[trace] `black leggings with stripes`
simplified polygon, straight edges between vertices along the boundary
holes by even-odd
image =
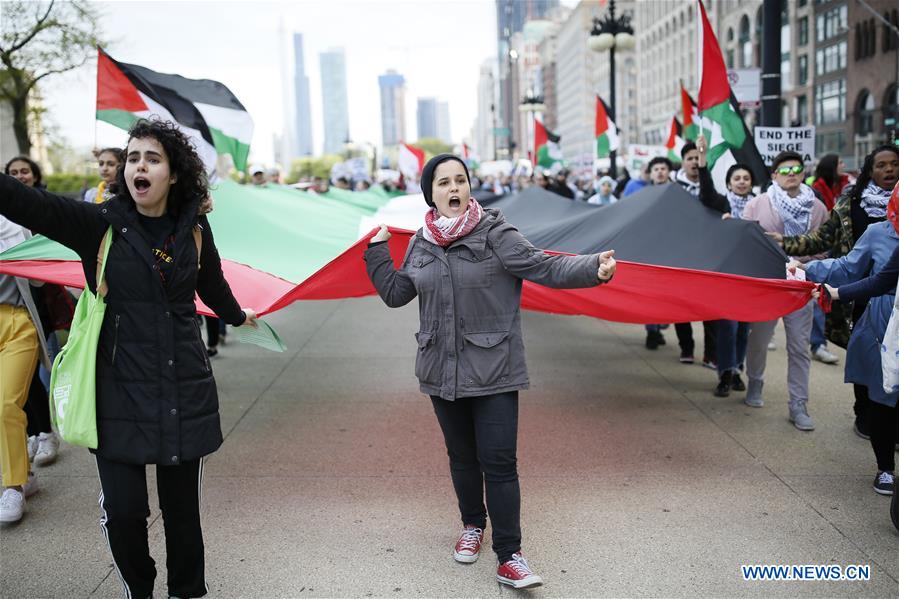
[[[152,597],[156,573],[155,563],[149,553],[147,521],[150,514],[146,476],[146,466],[114,462],[97,455],[96,459],[101,486],[100,495],[101,518],[100,524],[111,551],[117,573],[124,587],[126,599]],[[199,512],[203,465],[202,458],[173,466],[157,466],[157,490],[165,533],[168,579],[167,595],[183,598],[204,596],[207,591],[204,573],[204,550]]]

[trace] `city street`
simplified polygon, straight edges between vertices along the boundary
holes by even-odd
[[[679,365],[673,328],[666,331],[667,345],[652,353],[643,348],[643,327],[528,312],[522,317],[532,388],[521,394],[519,445],[524,553],[546,584],[536,591],[518,592],[497,585],[489,542],[476,565],[455,564],[451,551],[460,527],[443,441],[428,399],[420,394],[413,374],[418,303],[390,311],[376,298],[299,303],[268,317],[290,349],[281,355],[231,341],[213,361],[221,402],[224,446],[206,461],[203,505],[209,597],[467,597],[500,596],[567,597],[655,596],[832,597],[899,597],[899,535],[889,521],[889,500],[871,489],[875,466],[870,445],[852,433],[852,391],[842,383],[844,351],[838,367],[812,363],[810,411],[818,430],[801,434],[787,420],[783,328],[777,331],[778,350],[770,353],[765,408],[746,408],[737,393],[726,399],[712,397],[715,375],[698,365]],[[88,451],[65,445],[56,464],[37,470],[41,486],[20,524],[2,527],[2,597],[122,597],[122,589],[100,530],[96,470]],[[749,582],[742,579],[741,564],[871,565],[868,582]],[[163,524],[157,507],[152,467],[150,543],[159,571],[155,596],[166,597]]]

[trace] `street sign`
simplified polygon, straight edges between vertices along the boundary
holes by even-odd
[[[510,135],[510,131],[508,127],[502,127],[500,128],[494,128],[493,132],[494,136],[502,137],[506,137]]]
[[[760,81],[761,69],[757,68],[749,68],[745,69],[728,69],[727,74],[730,86],[738,103],[743,107],[759,107],[761,98],[761,83]]]
[[[804,163],[809,164],[815,155],[815,126],[806,127],[755,127],[754,133],[756,145],[766,165],[771,165],[775,156],[784,151],[794,151],[802,155]]]

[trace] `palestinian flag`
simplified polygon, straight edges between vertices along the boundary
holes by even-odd
[[[680,152],[685,143],[682,126],[676,115],[672,117],[669,135],[665,145],[668,152],[667,155],[670,160],[679,162],[681,159]]]
[[[477,169],[480,165],[479,161],[479,157],[472,152],[470,147],[463,141],[461,145],[461,152],[463,160],[466,164],[469,169],[473,170]]]
[[[772,320],[806,305],[813,283],[784,280],[786,256],[753,221],[723,220],[675,185],[648,187],[626,201],[600,208],[534,188],[484,204],[501,209],[506,216],[534,244],[557,252],[592,253],[614,247],[619,264],[614,280],[608,285],[583,289],[552,289],[524,281],[522,307],[557,314],[581,314],[618,322],[649,323],[728,319],[743,321]],[[265,314],[303,299],[341,299],[375,294],[361,258],[380,221],[392,226],[390,249],[397,264],[403,259],[412,230],[421,228],[427,208],[421,195],[391,197],[376,188],[368,192],[331,191],[321,196],[285,187],[245,187],[226,179],[213,190],[216,208],[209,218],[225,273],[239,303]],[[81,264],[74,253],[40,235],[0,255],[0,272],[80,288],[85,280]],[[208,309],[199,302],[198,310],[209,315]]]
[[[416,178],[421,174],[425,163],[425,154],[424,150],[415,146],[404,143],[399,144],[398,169],[404,176]]]
[[[704,6],[700,0],[699,4],[702,21],[702,75],[698,103],[704,135],[708,141],[708,164],[718,189],[724,191],[726,171],[730,165],[738,162],[748,165],[753,173],[757,184],[763,187],[770,179],[770,174],[740,113],[738,105],[731,91],[721,50],[708,19]]]
[[[695,141],[699,134],[699,115],[696,103],[691,97],[685,88],[682,79],[680,83],[683,126],[683,136],[684,140]],[[680,155],[676,159],[680,161]]]
[[[595,132],[596,146],[596,157],[601,158],[608,157],[612,151],[616,151],[619,146],[619,140],[617,127],[609,116],[610,110],[604,101],[597,94],[596,99]]]
[[[535,166],[539,166],[545,168],[550,168],[557,163],[562,161],[561,151],[558,145],[560,140],[560,136],[546,129],[542,123],[534,117],[534,151],[532,156],[532,160]]]
[[[245,170],[254,123],[245,108],[227,87],[217,81],[188,79],[178,75],[162,74],[140,66],[117,62],[104,51],[98,48],[96,117],[126,131],[139,119],[154,115],[177,124],[192,140],[209,173],[214,173],[217,155],[224,154],[230,155],[237,170]]]

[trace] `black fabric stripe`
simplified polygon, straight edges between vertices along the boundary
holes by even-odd
[[[675,183],[648,187],[610,206],[600,207],[570,200],[556,194],[532,187],[522,192],[497,198],[479,198],[479,202],[490,208],[499,208],[510,222],[536,247],[579,254],[593,253],[615,248],[617,259],[656,265],[685,268],[765,278],[785,279],[786,256],[778,246],[768,239],[756,222],[733,219],[722,221],[720,213],[707,208]]]

